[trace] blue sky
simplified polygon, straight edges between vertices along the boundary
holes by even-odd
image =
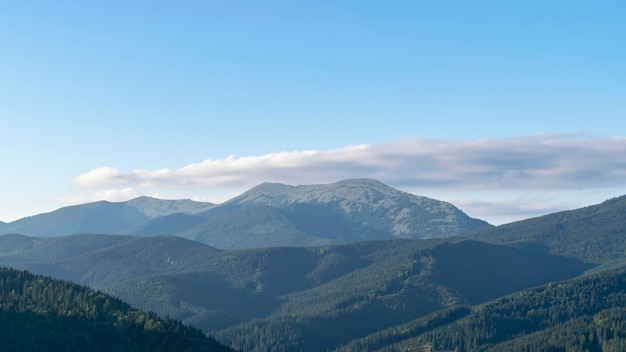
[[[118,201],[141,195],[220,202],[266,180],[293,184],[333,182],[346,177],[374,177],[403,190],[453,202],[470,215],[498,223],[594,203],[626,193],[626,143],[626,25],[623,20],[626,4],[620,1],[469,1],[296,1],[78,2],[62,1],[25,1],[0,4],[0,152],[1,172],[0,221],[10,221],[70,204],[101,199]]]

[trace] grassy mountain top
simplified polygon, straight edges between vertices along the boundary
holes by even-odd
[[[150,218],[154,218],[174,214],[187,214],[191,215],[203,212],[215,206],[214,204],[210,203],[193,201],[188,199],[178,200],[168,200],[160,199],[144,196],[124,202],[127,206],[134,207]]]
[[[0,337],[4,349],[14,351],[35,351],[39,350],[54,351],[80,350],[99,351],[231,351],[231,349],[221,345],[198,330],[187,327],[176,321],[168,318],[162,319],[154,314],[134,309],[117,299],[102,293],[65,281],[61,281],[12,269],[0,268]]]
[[[120,233],[127,229],[154,218],[177,213],[198,214],[214,206],[210,203],[195,202],[190,200],[164,200],[147,197],[140,197],[126,202],[115,202],[101,201],[65,207],[51,212],[28,217],[0,226],[0,231],[5,234],[10,233],[18,233],[33,236],[47,237],[85,233],[97,234],[108,233]]]
[[[308,246],[329,243],[347,243],[366,240],[397,238],[434,238],[449,237],[482,227],[490,225],[483,221],[471,218],[457,208],[448,203],[399,191],[378,181],[369,179],[351,179],[329,184],[292,186],[272,183],[264,183],[202,214],[210,220],[178,234],[222,249],[247,248],[278,245],[287,246]]]
[[[150,236],[157,235],[174,235],[191,239],[223,249],[235,249],[277,246],[309,246],[345,243],[366,240],[397,238],[431,238],[450,237],[485,226],[491,226],[485,222],[471,218],[457,208],[448,203],[399,191],[375,180],[367,179],[352,179],[324,185],[292,186],[266,183],[258,186],[229,201],[219,205],[195,202],[190,200],[163,200],[146,197],[141,197],[125,202],[112,203],[103,201],[62,208],[55,211],[18,220],[0,227],[0,234],[15,233],[44,237],[78,234],[116,234]]]

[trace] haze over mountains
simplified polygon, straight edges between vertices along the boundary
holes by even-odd
[[[80,235],[40,239],[17,235],[0,236],[0,263],[76,282],[109,292],[137,307],[179,319],[214,335],[221,341],[242,350],[299,350],[307,346],[315,350],[324,350],[388,327],[403,323],[438,310],[461,304],[475,304],[526,288],[553,281],[575,277],[593,266],[581,261],[457,238],[448,239],[367,241],[345,245],[301,248],[292,247],[221,251],[196,242],[171,236],[135,237],[108,235]],[[323,334],[342,326],[341,335],[330,338]],[[291,332],[273,338],[277,331]]]
[[[400,238],[433,238],[450,237],[485,226],[489,226],[486,222],[471,218],[450,203],[402,192],[371,179],[351,179],[324,185],[289,186],[280,184],[264,183],[220,205],[183,200],[164,200],[142,197],[125,202],[113,203],[104,201],[62,208],[56,211],[21,219],[0,227],[0,232],[44,237],[74,234],[120,234],[146,236],[159,235],[174,235],[191,239],[223,249],[250,248],[277,246],[306,246],[347,243],[364,240]]]
[[[221,342],[243,351],[347,350],[352,351],[435,351],[439,350],[494,351],[523,351],[531,344],[534,350],[622,350],[626,345],[626,303],[626,196],[611,199],[601,204],[494,227],[482,221],[470,218],[451,204],[398,191],[374,180],[358,179],[323,185],[293,186],[264,183],[220,205],[187,201],[163,201],[144,197],[121,203],[100,202],[71,207],[1,225],[3,234],[18,226],[25,229],[103,229],[107,226],[119,228],[112,233],[33,237],[30,233],[0,235],[0,264],[72,281],[110,293],[136,306],[181,320],[214,336]]]

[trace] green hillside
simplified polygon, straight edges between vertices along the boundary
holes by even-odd
[[[523,291],[471,308],[461,307],[435,313],[431,316],[373,334],[367,337],[342,346],[338,351],[518,351],[624,351],[626,347],[626,271],[603,273]]]
[[[475,304],[526,288],[557,280],[576,276],[590,266],[579,262],[466,240],[397,241],[363,243],[337,248],[354,250],[375,249],[357,257],[367,265],[310,288],[277,296],[285,302],[268,317],[255,319],[214,333],[217,339],[238,349],[250,351],[282,351],[303,350],[318,351],[332,349],[352,340],[398,324],[402,324],[436,311],[462,304]],[[329,256],[324,259],[341,269],[341,257]],[[318,271],[319,265],[313,268]]]
[[[179,237],[166,236],[162,237],[139,237],[111,246],[104,240],[102,248],[59,260],[55,248],[56,238],[41,239],[38,251],[43,252],[46,243],[51,243],[51,261],[28,262],[23,255],[20,267],[86,284],[111,293],[137,307],[173,317],[210,333],[235,348],[248,351],[321,350],[332,349],[350,341],[453,306],[475,304],[523,289],[579,275],[592,266],[579,261],[521,249],[456,238],[451,239],[367,241],[344,245],[301,248],[291,247],[223,251]],[[75,241],[97,242],[107,235],[68,236]],[[12,260],[14,266],[17,257],[8,256],[1,260]]]
[[[624,259],[626,251],[626,196],[608,200],[600,204],[578,209],[556,213],[495,227],[481,229],[466,235],[472,238],[494,243],[511,245],[578,259],[591,263],[602,264],[610,264]]]
[[[0,338],[3,350],[12,351],[232,351],[211,338],[207,338],[201,331],[184,326],[180,323],[169,318],[162,319],[154,314],[134,309],[117,299],[100,292],[65,281],[61,281],[13,269],[0,268]]]

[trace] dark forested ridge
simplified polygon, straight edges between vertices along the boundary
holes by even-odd
[[[12,351],[233,351],[210,338],[205,336],[201,331],[184,326],[180,322],[167,318],[161,319],[155,314],[133,309],[128,305],[117,299],[103,293],[65,281],[58,280],[14,269],[0,268],[0,332],[3,350]]]
[[[466,235],[472,238],[487,242],[520,246],[535,250],[578,259],[591,263],[602,264],[610,264],[624,259],[626,251],[626,195],[608,200],[600,204],[569,211],[565,211],[494,227],[481,229]]]
[[[522,291],[472,308],[460,307],[436,313],[423,319],[377,333],[363,339],[353,341],[338,350],[345,351],[521,351],[626,351],[626,271],[617,271],[598,274],[564,282],[552,283],[542,287]]]

